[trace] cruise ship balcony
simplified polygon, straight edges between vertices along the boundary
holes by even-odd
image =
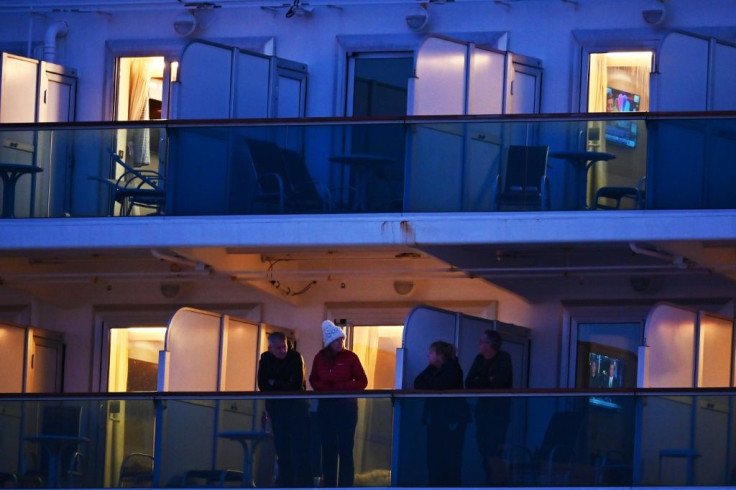
[[[736,171],[733,161],[736,118],[731,114],[662,115],[620,114],[423,118],[359,121],[344,119],[129,123],[1,126],[0,170],[3,178],[3,218],[19,218],[264,215],[321,214],[540,212],[578,212],[594,210],[694,210],[733,209],[736,205],[732,185]]]
[[[281,404],[301,404],[311,435],[303,444],[308,450],[295,454],[311,470],[310,481],[319,487],[321,470],[316,406],[338,397],[357,399],[358,419],[354,444],[354,486],[418,488],[438,485],[429,478],[427,459],[428,438],[444,456],[440,464],[450,466],[455,458],[461,464],[460,479],[450,486],[473,488],[491,486],[536,487],[731,487],[734,482],[734,401],[732,390],[599,389],[595,391],[565,390],[485,393],[475,392],[448,392],[372,391],[342,395],[286,394],[273,399],[257,393],[158,393],[46,396],[3,396],[0,405],[1,440],[0,471],[4,488],[221,487],[280,487],[279,470],[274,450],[274,430],[264,411],[264,401]],[[478,420],[487,429],[489,420],[500,424],[504,413],[511,415],[494,467],[493,481],[489,485],[477,444]],[[455,441],[437,439],[431,428],[434,421],[422,415],[429,407],[463,409],[469,417],[458,423],[460,455],[448,452]],[[450,469],[431,467],[433,475]]]

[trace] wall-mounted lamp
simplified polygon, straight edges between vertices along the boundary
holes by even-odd
[[[666,12],[663,0],[651,0],[645,7],[642,11],[642,17],[646,23],[652,26],[656,26],[662,23],[665,17]]]
[[[172,298],[176,297],[179,293],[181,289],[180,285],[176,283],[165,282],[160,284],[160,291],[162,295],[166,298]]]
[[[416,284],[412,281],[401,280],[397,280],[393,282],[393,287],[396,293],[402,296],[406,296],[410,294],[414,291],[415,285]]]
[[[422,3],[413,9],[406,15],[405,20],[407,25],[411,30],[416,31],[420,31],[426,27],[429,21],[429,14],[427,10],[427,3]]]
[[[174,29],[176,33],[180,36],[185,37],[191,35],[196,29],[198,24],[195,16],[191,12],[187,10],[178,14],[174,21]]]

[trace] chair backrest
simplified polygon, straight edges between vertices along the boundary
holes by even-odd
[[[246,141],[250,149],[255,167],[259,175],[270,173],[277,174],[282,180],[287,199],[293,200],[290,204],[302,206],[310,202],[313,206],[320,207],[323,199],[313,180],[304,162],[302,155],[295,151],[281,148],[278,144],[270,141],[252,139],[248,138]]]
[[[542,179],[546,174],[547,168],[547,162],[549,150],[549,146],[523,146],[513,145],[508,148],[506,167],[503,190],[505,192],[542,192],[540,187]]]
[[[159,190],[163,189],[164,181],[160,173],[152,170],[143,170],[132,167],[128,165],[116,154],[112,150],[107,150],[115,163],[121,165],[125,170],[125,174],[130,175],[125,181],[138,180],[137,187],[146,186],[149,188]]]
[[[540,447],[540,454],[545,458],[549,457],[552,450],[556,447],[561,447],[574,448],[582,423],[582,414],[572,411],[555,412],[551,418],[545,432],[544,438]]]
[[[118,485],[120,487],[150,487],[153,479],[153,465],[154,459],[152,455],[141,453],[129,453],[123,460],[121,464]]]
[[[244,142],[239,142],[233,149],[234,158],[237,163],[232,165],[230,177],[230,184],[233,188],[230,201],[228,204],[228,210],[234,214],[247,214],[252,212],[254,200],[261,191],[259,181],[259,175],[255,165],[252,150],[249,145]]]

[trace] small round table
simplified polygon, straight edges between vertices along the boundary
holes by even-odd
[[[26,164],[4,163],[0,163],[0,178],[3,182],[3,204],[2,213],[0,217],[5,218],[14,218],[15,193],[15,189],[18,179],[25,174],[34,174],[42,171],[42,168],[35,166]]]
[[[562,151],[560,152],[552,152],[548,155],[553,158],[565,159],[573,165],[575,169],[578,194],[578,205],[580,209],[587,209],[586,191],[588,170],[598,161],[607,161],[617,158],[614,154],[605,152],[591,151]]]
[[[259,444],[270,436],[270,433],[262,431],[230,430],[217,433],[218,437],[227,439],[239,442],[243,449],[244,454],[243,463],[243,485],[249,487],[255,487],[252,474],[253,453]]]
[[[83,443],[87,443],[91,440],[86,437],[77,436],[55,435],[35,435],[23,437],[26,441],[39,444],[48,453],[48,484],[49,488],[54,488],[58,487],[61,467],[60,462],[61,451],[66,447]]]
[[[332,163],[339,164],[348,167],[350,171],[355,177],[355,182],[357,187],[357,191],[355,201],[353,208],[357,211],[364,211],[367,207],[368,182],[370,174],[375,172],[378,167],[390,165],[396,163],[394,159],[389,157],[377,155],[363,154],[349,154],[345,155],[338,155],[328,158]]]

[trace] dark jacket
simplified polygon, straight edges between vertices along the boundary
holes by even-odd
[[[465,388],[470,389],[512,389],[513,383],[512,362],[509,354],[501,349],[492,359],[485,359],[480,353],[476,356],[465,380]],[[511,406],[511,399],[507,397],[480,397],[476,406],[476,417],[484,413],[495,412],[497,417],[507,417]]]
[[[305,367],[303,359],[299,352],[292,350],[288,350],[285,359],[279,359],[271,353],[267,351],[262,354],[259,362],[258,373],[258,386],[261,391],[265,392],[302,391],[306,390]],[[266,400],[266,407],[269,412],[272,412],[279,407],[275,404],[275,400]],[[308,401],[299,399],[301,400],[293,400],[305,405]],[[282,403],[278,405],[286,405]]]
[[[426,399],[422,420],[423,424],[440,424],[447,425],[460,423],[464,424],[470,421],[469,407],[463,398],[436,397]],[[463,388],[463,372],[457,360],[448,360],[439,369],[429,364],[414,380],[414,389],[435,391],[444,390],[459,390]]]
[[[487,360],[480,354],[476,356],[465,380],[465,387],[468,389],[511,389],[513,385],[512,363],[509,354],[504,351],[498,351],[494,357]]]

